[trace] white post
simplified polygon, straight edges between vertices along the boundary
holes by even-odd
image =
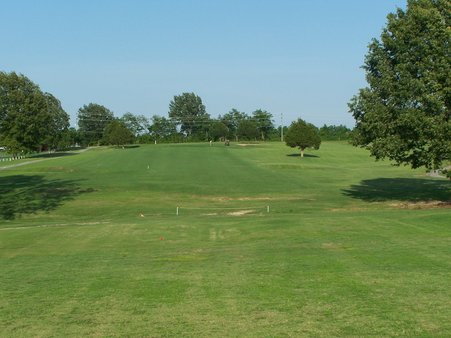
[[[177,207],[176,210],[176,214],[178,217],[179,213],[179,207]]]
[[[271,212],[270,211],[270,206],[268,204],[267,209],[267,213]]]

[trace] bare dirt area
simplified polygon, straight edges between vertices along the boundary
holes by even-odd
[[[227,215],[232,216],[241,216],[249,214],[255,212],[255,210],[252,210],[249,209],[245,210],[240,210],[227,213]]]
[[[418,202],[408,202],[394,203],[390,204],[390,206],[402,209],[423,209],[444,208],[451,208],[451,201],[422,201]]]

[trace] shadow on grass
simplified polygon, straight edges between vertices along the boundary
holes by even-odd
[[[111,148],[116,149],[131,149],[138,148],[141,146],[139,145],[127,145],[121,146],[123,145],[119,146],[116,145],[112,146],[111,147]]]
[[[343,194],[350,197],[366,201],[373,202],[387,201],[394,200],[410,202],[431,201],[436,201],[447,202],[451,200],[451,182],[443,180],[421,179],[399,178],[377,178],[379,179],[363,180],[357,185],[353,185],[348,189],[341,190]]]
[[[318,155],[308,154],[304,154],[304,157],[307,158],[319,158],[319,156]],[[301,154],[297,153],[292,153],[294,154],[289,154],[285,156],[292,157],[301,157]]]
[[[54,153],[42,153],[31,156],[33,158],[51,158],[64,157],[78,155],[78,153],[70,152],[56,152]]]
[[[0,219],[8,220],[12,220],[24,214],[32,214],[41,211],[48,212],[57,208],[65,202],[73,199],[80,194],[92,192],[95,189],[84,189],[80,188],[77,181],[71,180],[48,180],[39,175],[28,176],[22,175],[15,175],[13,176],[0,177]]]

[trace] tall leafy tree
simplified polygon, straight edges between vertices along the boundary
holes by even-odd
[[[220,121],[216,121],[211,123],[209,133],[210,137],[215,141],[219,139],[223,139],[227,137],[228,133],[228,129],[226,125],[222,122]]]
[[[91,103],[86,105],[79,109],[78,114],[78,125],[80,133],[83,135],[83,139],[86,144],[98,144],[102,138],[104,134],[105,128],[114,118],[113,114],[110,110],[103,106],[95,103]]]
[[[253,119],[247,118],[245,119],[244,119],[239,122],[237,130],[237,134],[240,139],[251,140],[255,140],[258,138],[259,134],[257,123]]]
[[[238,141],[238,132],[237,134],[239,124],[240,122],[248,117],[246,113],[238,111],[237,109],[233,108],[228,113],[224,114],[224,116],[218,118],[221,122],[225,124],[228,130],[229,137],[235,139],[235,141]]]
[[[44,95],[47,101],[47,109],[50,115],[50,119],[48,127],[48,134],[44,141],[47,146],[53,149],[57,149],[67,147],[68,145],[67,143],[69,123],[69,116],[63,109],[60,101],[56,97],[49,93],[45,93]]]
[[[136,137],[143,134],[143,133],[148,132],[147,131],[149,127],[149,121],[145,116],[141,115],[135,115],[129,112],[126,112],[120,119],[134,135]]]
[[[414,168],[425,166],[429,168],[439,168],[443,162],[451,158],[451,87],[450,64],[451,52],[450,48],[451,36],[451,2],[447,0],[408,0],[406,11],[398,9],[396,13],[389,14],[387,24],[382,33],[380,40],[372,39],[364,66],[368,87],[362,89],[349,103],[350,111],[356,120],[355,137],[354,141],[356,145],[369,149],[372,155],[377,159],[389,158],[399,164],[409,164]]]
[[[21,74],[0,72],[0,142],[2,146],[6,146],[9,152],[14,153],[18,153],[22,151],[40,150],[45,143],[49,143],[53,145],[68,126],[68,116],[61,107],[59,101],[52,95],[48,93],[44,94],[37,85],[25,76]]]
[[[182,93],[183,94],[174,97],[169,106],[169,116],[180,125],[181,131],[190,137],[196,134],[200,134],[204,132],[206,122],[209,122],[209,115],[207,114],[205,106],[200,97],[193,93]]]
[[[170,119],[156,115],[152,116],[152,123],[149,127],[149,131],[154,140],[162,140],[166,141],[171,139],[177,134],[177,130],[176,125],[174,121]]]
[[[257,130],[259,131],[262,141],[268,138],[270,133],[274,127],[273,121],[272,120],[273,116],[269,112],[259,109],[252,113],[254,119],[257,126]]]
[[[286,145],[293,148],[295,147],[299,148],[301,153],[301,157],[304,157],[304,152],[306,148],[312,148],[319,149],[321,142],[318,129],[312,124],[308,123],[301,119],[297,119],[299,120],[293,122],[288,129],[285,139]]]
[[[125,125],[125,123],[120,120],[112,120],[105,128],[103,139],[103,143],[119,146],[124,146],[122,145],[133,143],[134,135],[132,131]]]

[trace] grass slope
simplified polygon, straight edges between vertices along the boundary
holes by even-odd
[[[58,157],[0,171],[0,336],[206,336],[397,336],[451,336],[451,289],[450,209],[436,206],[450,202],[450,181],[427,178],[423,172],[372,161],[366,152],[338,142],[329,142],[302,160],[291,149],[277,143],[246,147],[196,144],[144,146],[126,149],[92,149],[87,152]],[[181,215],[174,215],[178,205]]]

